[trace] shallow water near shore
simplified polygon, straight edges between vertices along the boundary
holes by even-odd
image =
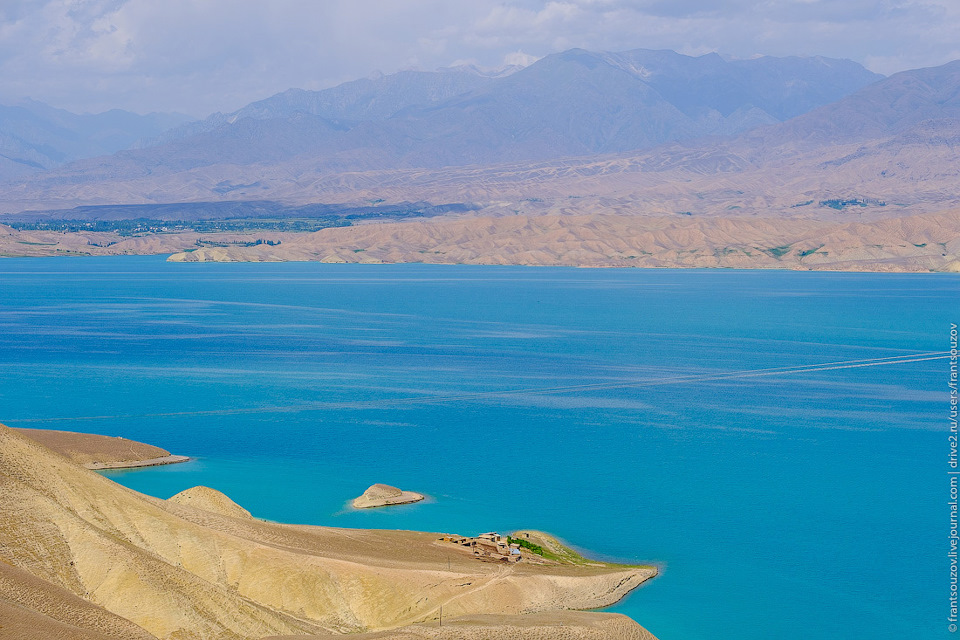
[[[949,350],[950,323],[960,319],[960,279],[955,276],[699,270],[621,270],[403,265],[241,264],[173,264],[154,257],[0,260],[0,421],[11,425],[121,435],[197,458],[189,463],[105,474],[128,487],[163,498],[200,483],[222,491],[260,518],[295,523],[472,533],[530,528],[549,531],[592,555],[624,562],[662,564],[663,574],[611,609],[631,616],[663,640],[876,639],[948,637],[948,361],[908,357]],[[358,511],[347,503],[376,481],[423,493],[429,498],[413,505]]]

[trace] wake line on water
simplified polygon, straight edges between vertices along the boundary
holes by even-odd
[[[950,352],[939,351],[869,359],[851,360],[784,367],[765,368],[704,375],[695,374],[663,378],[565,386],[515,389],[452,395],[408,397],[348,402],[319,402],[295,405],[153,413],[88,416],[34,418],[10,420],[17,423],[40,423],[153,418],[222,416],[252,414],[281,413],[292,413],[344,409],[371,409],[410,404],[441,404],[450,402],[583,391],[648,387],[664,385],[720,381],[801,373],[828,371],[878,366],[886,366],[950,358]]]

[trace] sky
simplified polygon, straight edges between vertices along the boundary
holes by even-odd
[[[816,55],[852,59],[881,74],[944,63],[960,58],[960,0],[223,0],[0,0],[0,104],[28,97],[76,112],[97,112],[116,107],[138,112],[175,111],[201,118],[215,111],[229,112],[289,88],[320,89],[376,73],[472,64],[487,68],[530,63],[547,54],[577,47],[593,50],[670,49],[693,56],[713,52],[733,57]]]

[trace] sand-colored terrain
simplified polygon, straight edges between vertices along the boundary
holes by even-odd
[[[407,504],[417,502],[424,499],[424,495],[410,491],[405,491],[393,486],[378,483],[371,486],[360,496],[352,501],[352,506],[358,509],[382,507],[394,505]]]
[[[334,263],[400,263],[552,265],[599,267],[707,267],[874,271],[956,271],[960,264],[960,210],[896,217],[876,208],[825,217],[703,217],[689,216],[561,215],[452,218],[325,229],[278,246],[200,250],[171,255],[171,261],[271,261],[294,260]]]
[[[584,567],[556,562],[486,563],[431,533],[353,530],[285,525],[224,515],[208,509],[149,497],[124,488],[11,429],[0,425],[0,564],[6,577],[0,584],[0,636],[27,618],[44,621],[51,633],[24,637],[155,638],[166,640],[215,640],[387,630],[435,620],[442,605],[445,619],[480,614],[520,615],[569,609],[588,609],[610,605],[657,572],[653,568],[598,564]],[[144,631],[139,636],[129,632],[128,621]]]
[[[247,519],[252,518],[250,512],[243,508],[220,491],[204,486],[196,486],[178,493],[166,500],[171,503],[186,505],[228,517],[243,518]]]
[[[465,616],[454,619],[444,619],[389,631],[358,634],[350,637],[359,640],[585,640],[655,640],[654,636],[626,616],[615,614],[564,611],[520,616],[488,615]],[[283,636],[270,640],[283,640],[306,639],[301,636]],[[312,636],[316,640],[337,637],[332,635]]]
[[[0,556],[0,637],[4,640],[117,640],[155,640],[155,636],[129,621],[77,595],[73,592],[36,577],[30,573],[8,563],[6,559]]]
[[[316,160],[294,159],[282,165],[212,165],[183,172],[82,185],[53,175],[35,184],[11,185],[0,195],[0,208],[5,212],[93,204],[222,201],[216,189],[225,182],[265,184],[264,197],[288,204],[326,203],[353,206],[373,202],[394,205],[405,202],[468,204],[475,214],[326,229],[310,234],[261,232],[242,234],[157,234],[126,238],[113,233],[20,232],[0,225],[0,255],[80,255],[171,254],[174,261],[308,261],[366,263],[424,262],[428,263],[550,265],[609,267],[712,267],[876,271],[960,271],[957,241],[960,222],[960,141],[955,120],[933,121],[876,132],[864,139],[821,139],[832,123],[824,116],[801,134],[782,128],[764,129],[731,139],[672,144],[641,152],[498,165],[339,171],[318,166]],[[259,239],[272,241],[274,245],[243,246]]]
[[[157,233],[127,236],[112,232],[95,232],[19,231],[0,223],[0,257],[82,256],[101,255],[147,255],[170,254],[203,246],[216,245],[239,246],[265,239],[275,242],[287,241],[304,234],[284,232],[216,233]]]
[[[155,446],[123,438],[91,434],[50,430],[18,428],[17,431],[33,440],[87,468],[95,470],[133,468],[170,464],[188,461],[187,456],[173,455],[168,451]]]
[[[173,262],[292,261],[316,261],[326,263],[408,263],[667,268],[709,267],[863,271],[954,272],[960,270],[960,209],[929,212],[896,212],[889,207],[869,206],[812,214],[797,213],[784,217],[748,215],[705,216],[676,214],[580,213],[442,217],[433,219],[331,228],[312,233],[286,234],[280,245],[197,247],[193,234],[154,235],[137,238],[114,238],[117,244],[90,244],[86,234],[19,232],[0,226],[0,255],[76,255],[169,254]],[[590,210],[619,210],[624,207],[613,202],[577,205]]]

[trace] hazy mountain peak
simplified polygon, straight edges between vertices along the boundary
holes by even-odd
[[[147,146],[154,146],[183,139],[236,123],[244,118],[262,119],[287,118],[301,112],[333,120],[354,121],[381,121],[413,106],[436,104],[451,97],[480,87],[494,78],[470,68],[448,68],[434,72],[406,70],[387,75],[377,71],[364,78],[344,83],[328,89],[316,91],[293,88],[248,105],[230,114],[215,113],[203,120],[174,129],[150,141]]]
[[[437,68],[437,72],[442,73],[451,72],[456,73],[460,73],[464,72],[473,73],[479,76],[489,78],[498,78],[505,77],[525,68],[525,65],[513,64],[508,64],[492,68],[486,68],[473,64],[463,64]]]
[[[76,114],[26,97],[9,106],[0,105],[0,177],[13,177],[55,167],[69,161],[112,153],[129,148],[143,138],[154,137],[164,131],[187,122],[190,117],[180,114],[153,113],[142,115],[118,109],[95,114]]]
[[[927,129],[931,126],[930,121],[956,122],[960,115],[960,59],[940,66],[901,72],[875,82],[840,100],[820,107],[779,126],[770,135],[790,137],[819,142],[839,142],[899,134],[924,122]]]

